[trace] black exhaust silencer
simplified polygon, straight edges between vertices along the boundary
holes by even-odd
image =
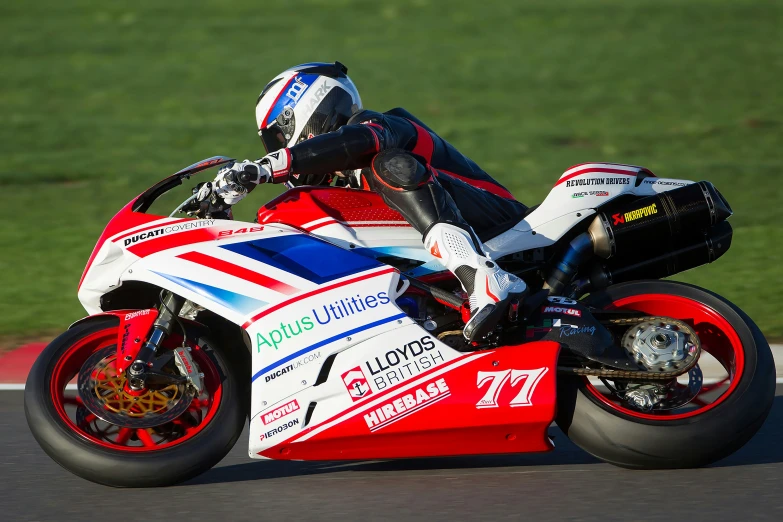
[[[732,213],[729,204],[711,183],[704,181],[612,207],[598,215],[588,229],[597,256],[607,259],[617,256],[629,260],[654,257],[657,253],[692,243],[712,227],[726,220]]]
[[[672,248],[656,256],[652,256],[636,263],[628,263],[624,258],[617,258],[595,263],[589,273],[589,281],[592,288],[597,289],[604,288],[612,284],[641,279],[657,279],[667,277],[714,261],[723,255],[730,247],[732,238],[732,228],[729,222],[723,221],[718,224],[702,235],[701,239],[696,240],[685,246]]]

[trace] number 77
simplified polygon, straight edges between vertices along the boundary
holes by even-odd
[[[534,370],[508,370],[487,372],[483,371],[478,372],[477,377],[477,387],[482,387],[485,383],[489,382],[490,384],[485,394],[476,405],[477,408],[494,408],[499,407],[497,402],[501,389],[510,378],[512,388],[515,386],[524,378],[524,383],[519,392],[510,403],[510,407],[519,407],[532,405],[531,398],[538,383],[548,370],[545,366]]]

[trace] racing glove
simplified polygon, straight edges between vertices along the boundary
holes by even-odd
[[[260,183],[282,183],[288,180],[290,172],[291,156],[287,148],[271,153],[256,161],[245,160],[241,162],[234,162],[221,169],[213,182],[214,194],[229,205],[234,205],[240,201]]]

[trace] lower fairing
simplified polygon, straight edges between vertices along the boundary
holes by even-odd
[[[534,342],[525,345],[458,355],[404,381],[379,390],[372,383],[372,376],[367,377],[368,370],[379,369],[372,364],[347,368],[356,361],[348,356],[343,364],[339,354],[327,381],[320,386],[305,389],[268,408],[251,419],[249,453],[251,457],[300,460],[324,460],[415,457],[549,451],[553,446],[547,435],[547,428],[554,419],[556,403],[556,364],[560,344],[553,342]],[[360,399],[352,395],[349,385],[357,383],[369,390]]]

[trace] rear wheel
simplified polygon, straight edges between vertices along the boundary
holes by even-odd
[[[244,427],[245,417],[239,383],[226,359],[203,339],[190,345],[190,356],[204,377],[201,393],[195,393],[182,386],[166,384],[135,391],[128,386],[124,374],[116,371],[115,363],[118,326],[116,319],[104,316],[77,326],[55,339],[41,354],[31,370],[25,389],[25,410],[31,431],[45,452],[63,467],[88,480],[115,487],[145,487],[170,485],[189,479],[212,467],[230,451]],[[171,337],[163,346],[161,364],[163,371],[176,372],[169,348],[179,345],[182,340]]]
[[[686,468],[706,465],[729,455],[744,445],[761,427],[773,403],[775,388],[775,369],[769,345],[754,322],[738,308],[718,295],[697,287],[670,281],[638,281],[617,285],[590,296],[587,303],[600,308],[637,310],[651,316],[663,316],[683,320],[694,329],[702,344],[700,362],[710,360],[723,370],[723,377],[706,382],[690,401],[675,408],[647,412],[641,411],[619,397],[615,386],[599,386],[586,378],[560,378],[557,424],[573,442],[600,459],[623,467],[652,469],[661,468]]]

